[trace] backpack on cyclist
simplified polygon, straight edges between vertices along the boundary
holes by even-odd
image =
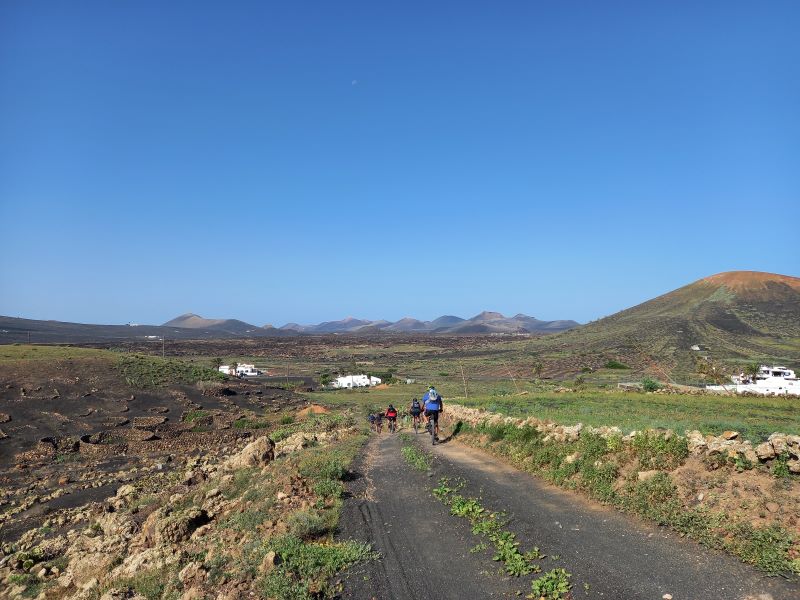
[[[397,417],[397,411],[393,407],[389,409],[388,408],[386,415],[386,416],[390,418],[394,418]]]
[[[411,409],[415,411],[419,411],[421,410],[421,406],[419,402],[416,398],[414,398],[411,405]]]
[[[441,410],[441,403],[439,394],[432,388],[427,395],[428,397],[426,401],[425,406],[426,410],[434,410],[438,411]]]

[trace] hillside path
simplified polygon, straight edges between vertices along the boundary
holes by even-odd
[[[526,597],[534,575],[516,578],[498,574],[499,564],[491,560],[491,551],[470,552],[482,539],[472,534],[467,520],[450,515],[449,510],[430,493],[440,477],[463,478],[467,483],[461,494],[480,497],[485,508],[505,511],[511,519],[508,528],[517,534],[523,551],[537,545],[548,557],[539,562],[544,572],[559,566],[572,574],[574,600],[597,598],[620,600],[657,600],[670,593],[674,600],[785,600],[800,599],[800,586],[782,578],[769,578],[729,556],[708,550],[669,531],[641,521],[545,483],[482,452],[451,441],[435,446],[431,474],[422,473],[408,466],[402,456],[400,435],[373,435],[354,467],[355,476],[350,482],[340,525],[340,538],[370,542],[383,558],[353,568],[344,577],[343,598],[353,600],[462,599]],[[424,434],[415,440],[423,450],[432,450]]]

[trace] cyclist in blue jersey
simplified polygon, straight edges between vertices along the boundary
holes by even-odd
[[[439,416],[443,411],[443,399],[439,393],[435,390],[434,386],[430,386],[428,390],[422,397],[422,401],[425,411],[425,415],[428,419],[429,425],[434,428],[434,439],[438,441],[439,429]]]

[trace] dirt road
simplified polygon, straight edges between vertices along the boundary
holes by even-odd
[[[668,593],[675,600],[787,600],[800,598],[800,587],[791,581],[766,577],[732,557],[709,551],[662,528],[646,524],[539,481],[487,455],[454,442],[436,445],[430,474],[414,470],[402,459],[400,435],[373,436],[356,466],[356,474],[349,486],[341,523],[341,537],[370,542],[383,558],[354,569],[345,576],[343,597],[354,600],[449,599],[523,597],[530,592],[530,582],[536,575],[514,578],[501,574],[489,550],[470,552],[482,539],[472,534],[467,520],[450,515],[448,509],[432,495],[431,490],[441,476],[459,477],[468,482],[462,493],[480,498],[487,509],[506,511],[511,518],[508,528],[517,534],[523,550],[537,545],[548,557],[541,561],[543,572],[559,566],[572,574],[573,598],[609,598],[617,600],[662,599]]]

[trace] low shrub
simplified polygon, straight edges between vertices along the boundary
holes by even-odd
[[[334,594],[328,581],[333,575],[358,562],[378,558],[369,545],[352,541],[330,544],[323,544],[305,541],[294,535],[286,535],[270,541],[266,548],[274,551],[280,560],[275,569],[266,576],[259,580],[258,587],[265,597],[291,600],[306,600],[329,597]]]
[[[629,366],[616,360],[612,359],[605,362],[604,368],[609,369],[630,369]]]
[[[315,452],[301,459],[297,469],[301,475],[308,478],[316,480],[341,480],[347,471],[347,467],[345,462],[342,457],[335,454],[324,453],[320,452]]]
[[[323,513],[315,509],[304,510],[296,511],[290,515],[287,521],[290,533],[300,539],[307,540],[317,538],[329,532],[335,523],[335,517],[332,518],[331,513]]]
[[[662,388],[661,384],[655,380],[651,378],[645,378],[641,380],[642,389],[646,392],[654,392]]]
[[[638,432],[632,440],[632,448],[643,469],[655,469],[672,470],[683,464],[689,453],[687,439],[673,435],[668,437],[659,432],[652,431]]]

